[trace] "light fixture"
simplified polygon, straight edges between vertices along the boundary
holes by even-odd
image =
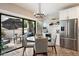
[[[34,14],[35,18],[39,18],[42,19],[46,16],[41,12],[41,3],[39,3],[38,6],[38,13],[36,13]]]

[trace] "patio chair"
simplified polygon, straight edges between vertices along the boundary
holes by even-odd
[[[42,54],[47,56],[47,52],[48,44],[48,39],[46,38],[36,38],[35,43],[33,50],[33,56],[36,56],[38,54]]]

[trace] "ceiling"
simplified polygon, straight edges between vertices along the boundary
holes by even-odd
[[[61,10],[66,9],[64,8],[69,8],[70,7],[79,5],[78,3],[41,3],[41,12],[45,14],[46,15],[54,16],[59,15],[57,13]],[[37,13],[38,11],[38,3],[14,3],[17,5],[30,11],[30,12]]]

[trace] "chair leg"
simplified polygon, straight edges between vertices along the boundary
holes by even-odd
[[[37,55],[35,54],[35,50],[33,50],[33,56]]]
[[[14,39],[14,45],[15,43],[15,37]]]
[[[54,46],[55,52],[57,54],[56,46]]]
[[[46,56],[48,56],[48,53],[46,53]]]
[[[54,47],[52,45],[52,53],[55,53],[53,52],[54,50],[53,49]]]
[[[53,51],[53,46],[52,49]]]
[[[45,53],[42,54],[46,56],[48,55],[47,52]]]
[[[20,44],[21,42],[21,36],[20,38]]]
[[[16,38],[16,44],[17,42],[17,36]]]
[[[24,47],[23,54],[24,57],[24,52],[26,51],[26,47]]]

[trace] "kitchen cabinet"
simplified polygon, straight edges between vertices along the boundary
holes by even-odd
[[[77,18],[77,7],[72,8],[68,9],[68,15],[69,19]]]
[[[79,6],[75,7],[69,8],[68,9],[62,10],[59,12],[59,20],[65,20],[69,19],[78,18],[79,12],[78,14],[79,10]]]
[[[64,11],[60,11],[59,19],[62,20],[66,20],[68,16],[68,10],[62,10]]]

